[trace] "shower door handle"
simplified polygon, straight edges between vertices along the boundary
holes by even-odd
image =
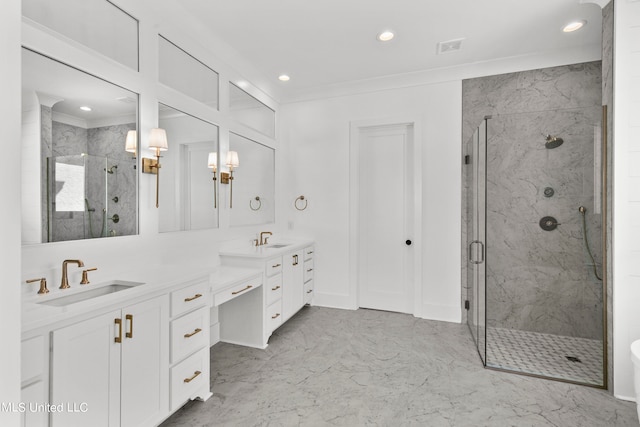
[[[485,250],[483,242],[482,242],[478,240],[474,240],[469,244],[468,251],[468,256],[470,263],[475,264],[481,264],[484,262],[485,258],[485,253],[484,255]],[[479,261],[474,259],[472,255],[473,251],[473,245],[478,243],[481,247],[481,251],[480,253],[481,257]]]

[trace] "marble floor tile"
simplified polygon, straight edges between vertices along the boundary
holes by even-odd
[[[352,311],[306,306],[273,334],[266,350],[251,349],[224,343],[215,344],[211,350],[212,397],[207,402],[191,401],[163,423],[161,427],[230,426],[560,426],[565,427],[638,426],[635,403],[616,400],[608,392],[592,388],[484,369],[481,363],[466,325],[422,320],[409,315],[369,310]]]

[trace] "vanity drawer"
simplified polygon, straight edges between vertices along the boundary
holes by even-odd
[[[303,255],[304,261],[307,261],[313,259],[314,249],[314,247],[308,247],[304,249],[304,257]]]
[[[276,301],[281,299],[282,295],[282,274],[278,274],[267,279],[267,283],[266,294],[267,292],[266,300],[267,307]]]
[[[242,282],[232,287],[220,292],[217,292],[214,296],[214,306],[218,306],[232,299],[245,294],[260,286],[260,279],[253,279],[248,281]]]
[[[309,260],[304,262],[304,278],[303,280],[305,283],[310,280],[313,279],[313,274],[314,264],[313,260]]]
[[[209,349],[207,346],[172,368],[170,373],[171,389],[171,410],[175,410],[201,390],[206,387],[209,381],[209,359],[208,355]]]
[[[279,258],[274,258],[266,261],[266,276],[269,277],[282,272],[282,257],[277,257]]]
[[[209,338],[209,311],[208,307],[203,307],[171,322],[171,362],[174,363],[202,347],[208,347]]]
[[[266,319],[268,327],[270,333],[282,324],[282,304],[281,299],[271,305],[267,309],[267,319]]]
[[[22,359],[21,370],[21,380],[24,381],[43,374],[45,364],[44,359],[48,352],[45,348],[44,343],[44,336],[38,336],[33,338],[28,339],[21,342],[21,355]]]
[[[175,291],[171,293],[171,316],[174,317],[200,307],[207,305],[209,292],[209,281],[202,281]]]
[[[303,296],[305,304],[309,304],[313,298],[314,288],[313,282],[314,283],[313,279],[312,279],[310,280],[304,284],[304,292]]]

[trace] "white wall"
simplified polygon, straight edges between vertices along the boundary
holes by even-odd
[[[404,116],[418,117],[417,128],[423,131],[416,136],[416,143],[422,145],[423,201],[423,235],[413,240],[422,239],[423,253],[423,299],[420,313],[425,318],[460,322],[460,205],[461,147],[460,140],[461,106],[461,81],[449,82],[326,99],[293,103],[282,106],[280,117],[282,125],[281,146],[284,152],[280,172],[286,185],[282,210],[289,228],[315,237],[317,242],[316,253],[315,300],[316,304],[351,309],[357,308],[355,283],[349,283],[349,265],[354,261],[349,258],[349,208],[351,202],[349,191],[349,162],[350,122]],[[308,208],[300,213],[293,206],[293,200],[303,194],[308,201]],[[379,171],[394,180],[393,171]]]
[[[614,187],[613,273],[614,393],[619,398],[634,399],[633,376],[633,367],[630,358],[630,344],[635,340],[640,339],[640,287],[640,42],[640,0],[617,0],[615,4],[614,99]]]
[[[0,270],[2,274],[2,295],[0,299],[0,335],[2,339],[2,351],[0,351],[0,403],[18,403],[20,399],[20,329],[18,321],[20,317],[20,264],[21,260],[20,245],[20,208],[21,204],[20,187],[20,161],[20,144],[21,122],[20,67],[15,65],[20,63],[20,0],[11,0],[0,3],[0,82],[0,115],[3,119],[0,134],[3,154],[6,160],[0,169],[0,181],[6,184],[1,186],[0,193],[3,207],[0,211],[0,221],[3,225],[0,240]],[[19,426],[19,413],[0,412],[0,426]]]

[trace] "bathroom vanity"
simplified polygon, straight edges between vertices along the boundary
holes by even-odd
[[[221,328],[221,341],[261,348],[266,348],[272,332],[289,319],[305,305],[311,303],[313,296],[314,250],[313,241],[307,240],[291,241],[255,246],[245,246],[220,250],[223,265],[259,269],[263,273],[262,309],[261,330],[253,329],[248,337],[246,326],[236,317],[237,313],[256,312],[245,307],[227,306],[222,308],[219,312]],[[242,301],[243,305],[249,301]],[[258,323],[255,319],[252,324]]]
[[[255,313],[236,312],[234,316],[262,318],[262,272],[247,268],[220,267],[213,272],[175,267],[127,275],[129,281],[116,281],[74,288],[49,295],[34,295],[23,302],[22,334],[22,400],[26,406],[23,415],[23,426],[156,426],[190,399],[206,400],[211,396],[209,379],[210,307],[216,304],[229,317],[233,311],[243,307],[258,307]],[[261,320],[256,327],[261,328]]]

